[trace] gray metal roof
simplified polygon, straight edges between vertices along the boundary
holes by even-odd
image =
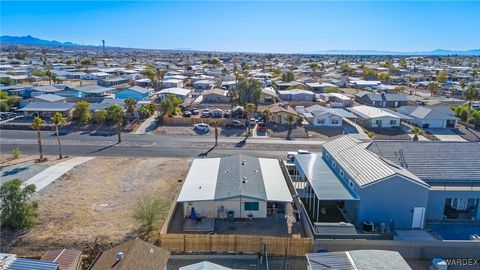
[[[323,159],[321,154],[307,154],[305,155],[295,155],[295,163],[299,165],[299,170],[303,171],[318,198],[321,200],[357,200],[358,196],[351,191],[342,182],[329,167]]]
[[[365,270],[384,269],[407,270],[411,270],[411,269],[401,255],[397,251],[377,250],[354,250],[352,251],[326,252],[327,253],[308,253],[307,258],[310,269],[315,270]]]
[[[383,159],[373,152],[366,150],[366,144],[361,142],[350,136],[347,135],[323,144],[323,148],[341,165],[359,186],[365,186],[397,174],[408,178],[422,185],[429,186],[419,178],[406,170],[394,164]]]
[[[218,199],[233,197],[238,196],[243,196],[266,200],[267,198],[260,165],[258,158],[244,155],[237,155],[221,158],[219,167],[215,194],[215,198]]]
[[[395,163],[411,172],[428,183],[444,182],[453,183],[476,183],[480,184],[480,143],[470,142],[421,141],[414,142],[410,141],[374,141],[369,144],[367,149],[376,154]]]
[[[34,87],[33,90],[40,92],[51,93],[60,91],[61,90],[51,85],[46,85],[48,86],[42,86]]]
[[[30,102],[24,107],[18,110],[19,111],[36,112],[62,112],[67,111],[71,109],[75,106],[75,103],[69,103],[47,102]]]
[[[417,119],[449,119],[453,120],[456,119],[454,112],[448,107],[444,106],[434,106],[430,107],[426,106],[403,106],[398,109],[399,113],[400,112],[410,116]]]
[[[49,102],[56,102],[61,101],[67,99],[64,97],[53,94],[43,94],[41,95],[35,96],[32,98],[38,99]]]
[[[97,85],[86,85],[88,86],[75,87],[74,89],[81,92],[88,93],[102,93],[115,90],[115,88],[110,88],[104,87]]]
[[[123,90],[127,90],[129,89],[133,91],[137,92],[141,94],[146,94],[150,92],[150,90],[139,86],[131,86],[133,87],[129,87],[125,89],[121,89]]]

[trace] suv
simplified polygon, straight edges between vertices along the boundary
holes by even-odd
[[[266,132],[267,130],[265,122],[259,122],[257,126],[257,131],[262,132]]]

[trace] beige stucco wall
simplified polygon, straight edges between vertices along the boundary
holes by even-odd
[[[267,214],[267,206],[265,201],[258,200],[243,197],[214,201],[207,201],[183,202],[184,212],[187,217],[191,213],[191,208],[194,207],[197,214],[199,216],[211,218],[227,218],[227,211],[234,211],[235,218],[247,218],[251,214],[256,218],[266,218]],[[244,206],[244,202],[259,202],[259,211],[245,211]],[[218,211],[223,206],[224,211],[219,214]]]

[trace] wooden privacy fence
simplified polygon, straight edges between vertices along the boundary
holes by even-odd
[[[264,247],[266,243],[268,253],[272,255],[285,256],[303,256],[307,253],[311,252],[313,243],[311,238],[272,237],[270,236],[243,235],[219,235],[197,234],[160,234],[160,246],[172,252],[185,253],[185,252],[200,253],[264,253]]]
[[[231,121],[230,119],[220,118],[195,118],[191,117],[189,118],[185,117],[179,118],[181,117],[165,117],[163,120],[163,124],[169,126],[189,126],[200,123],[205,123],[209,124],[213,121],[219,121],[221,126],[230,123]]]

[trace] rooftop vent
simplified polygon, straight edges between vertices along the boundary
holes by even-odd
[[[246,176],[244,177],[243,178],[242,182],[245,183],[247,183],[247,177]]]
[[[244,160],[242,160],[242,165],[245,165],[246,161]]]
[[[117,260],[117,262],[120,262],[124,257],[124,253],[122,252],[117,252],[116,256]]]

